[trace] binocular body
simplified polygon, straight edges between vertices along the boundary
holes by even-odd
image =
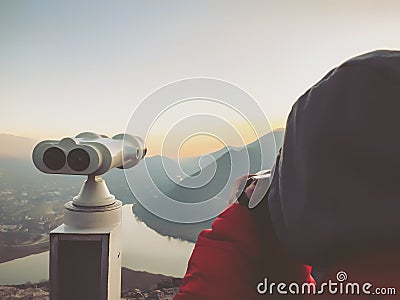
[[[147,150],[144,145],[144,141],[139,137],[126,134],[119,134],[110,138],[104,135],[88,132],[78,134],[74,139],[68,137],[61,140],[49,140],[43,141],[36,145],[33,151],[32,157],[35,165],[39,170],[45,173],[56,174],[83,175],[101,175],[113,168],[129,168],[135,166],[145,155]]]

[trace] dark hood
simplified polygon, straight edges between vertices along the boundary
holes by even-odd
[[[286,249],[304,263],[323,266],[349,255],[353,255],[377,247],[391,247],[400,241],[400,51],[375,51],[351,59],[331,71],[319,82],[302,95],[293,106],[287,121],[284,143],[277,164],[276,172],[269,190],[268,201],[272,220],[276,233]]]

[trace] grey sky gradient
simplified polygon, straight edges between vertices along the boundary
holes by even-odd
[[[348,58],[367,51],[382,48],[400,49],[399,19],[400,1],[331,1],[247,1],[184,0],[154,1],[48,1],[8,1],[0,0],[0,132],[38,138],[56,138],[90,130],[111,135],[124,130],[134,109],[147,94],[167,83],[189,77],[212,77],[232,82],[251,94],[264,110],[274,127],[282,127],[292,104],[299,96],[330,69]]]

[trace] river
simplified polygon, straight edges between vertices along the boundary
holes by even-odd
[[[182,277],[186,270],[187,262],[195,244],[175,239],[164,237],[160,235],[135,218],[132,211],[132,205],[124,205],[122,209],[122,265],[130,269],[150,272],[178,277]],[[37,282],[48,279],[48,270],[49,252],[44,252],[0,264],[0,285],[9,284],[20,284],[28,282]]]

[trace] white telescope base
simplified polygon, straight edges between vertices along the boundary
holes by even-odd
[[[94,300],[115,300],[120,299],[121,287],[121,239],[122,229],[121,225],[122,213],[122,201],[117,200],[108,206],[87,207],[74,205],[72,201],[65,204],[65,223],[50,232],[50,299],[65,300],[77,299]]]

